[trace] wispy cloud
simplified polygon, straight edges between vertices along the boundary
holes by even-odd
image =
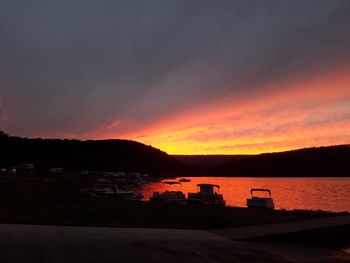
[[[247,100],[240,104],[225,105],[221,104],[221,108],[216,106],[207,108],[205,112],[212,112],[207,117],[199,111],[187,116],[181,116],[178,120],[174,119],[172,125],[161,123],[157,126],[149,128],[148,132],[142,131],[143,136],[134,138],[146,143],[155,145],[171,153],[251,153],[292,149],[309,146],[348,143],[348,130],[350,126],[350,90],[346,88],[350,83],[350,79],[345,72],[342,78],[339,74],[324,75],[317,80],[305,80],[297,84],[295,88],[284,89],[284,96],[280,96],[273,93]],[[312,92],[306,92],[301,86],[313,87]],[[332,90],[326,89],[330,85],[334,85]]]
[[[15,105],[9,110],[0,105],[0,119],[11,118],[11,127],[3,121],[0,128],[17,135],[30,136],[92,138],[125,138],[136,139],[171,152],[206,152],[233,149],[234,145],[248,145],[243,138],[259,145],[259,150],[271,143],[266,149],[282,147],[283,141],[295,141],[287,146],[299,145],[298,131],[320,127],[325,130],[329,126],[346,122],[346,107],[340,97],[349,95],[347,80],[339,79],[340,71],[349,68],[350,44],[350,3],[346,0],[281,1],[274,0],[260,1],[231,0],[213,1],[194,0],[166,1],[92,1],[88,0],[60,1],[25,1],[14,0],[0,2],[0,81],[5,83],[3,90]],[[305,133],[304,145],[312,144],[312,136]],[[258,151],[252,148],[240,146],[239,150]],[[339,128],[339,142],[346,141]],[[327,75],[329,79],[320,82]]]

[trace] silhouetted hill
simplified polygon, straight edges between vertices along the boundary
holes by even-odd
[[[212,175],[216,175],[216,167],[217,167],[231,161],[234,161],[249,157],[250,155],[171,155],[175,158],[186,165],[188,166],[186,171],[188,175],[204,175],[208,174]]]
[[[0,166],[17,165],[23,163],[34,163],[38,169],[47,169],[53,167],[62,167],[68,170],[80,170],[84,169],[102,171],[110,170],[114,171],[141,172],[164,176],[171,175],[199,175],[222,176],[342,176],[350,176],[350,145],[345,145],[309,148],[284,152],[255,155],[177,155],[171,156],[155,148],[134,141],[124,140],[91,140],[87,141],[52,139],[32,139],[16,137],[12,137],[0,132]]]
[[[79,170],[84,169],[102,171],[110,170],[114,171],[143,172],[152,174],[167,173],[177,173],[182,169],[183,165],[178,161],[164,152],[152,147],[134,141],[124,140],[91,140],[85,141],[61,139],[32,139],[9,136],[0,131],[0,165],[4,166],[17,165],[23,163],[33,163],[38,169],[45,169],[53,167],[61,167],[70,170]]]
[[[253,155],[171,155],[180,161],[188,165],[193,166],[200,166],[211,167],[223,164],[224,163],[231,161],[233,161],[245,158],[252,156]]]
[[[340,145],[338,146],[317,147],[276,153],[267,153],[248,157],[227,162],[223,164],[219,165],[208,171],[209,174],[214,174],[230,176],[315,176],[350,176],[350,145]]]

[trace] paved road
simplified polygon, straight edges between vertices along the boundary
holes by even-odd
[[[259,244],[234,241],[204,231],[157,229],[104,228],[84,227],[43,226],[21,225],[10,225],[0,224],[0,263],[7,263],[35,263],[45,262],[50,263],[75,263],[79,262],[86,263],[100,262],[105,263],[116,262],[121,263],[126,262],[130,263],[137,262],[167,263],[178,262],[202,262],[206,263],[225,262],[322,262],[350,262],[350,258],[344,253],[334,251],[322,250],[307,251],[303,248]]]
[[[280,234],[284,234],[303,231],[332,227],[344,225],[350,225],[350,215],[346,215],[342,216],[338,216],[322,218],[310,220],[300,221],[287,223],[271,224],[261,225],[242,227],[230,228],[214,229],[210,231],[210,232],[236,240],[275,235]]]

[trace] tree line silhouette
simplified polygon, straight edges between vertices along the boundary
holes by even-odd
[[[256,155],[208,156],[175,156],[180,160],[186,163],[194,174],[225,176],[271,176],[275,177],[284,176],[303,177],[312,176],[327,176],[331,177],[342,176],[350,176],[350,145],[335,145],[337,146],[315,147],[276,153],[268,153]]]
[[[18,165],[22,163],[32,163],[39,169],[46,170],[53,167],[61,167],[68,170],[120,171],[149,173],[154,176],[183,175],[201,176],[205,175],[216,176],[329,176],[350,176],[350,145],[342,145],[308,148],[276,153],[268,153],[256,155],[209,156],[172,156],[158,149],[131,140],[90,140],[86,141],[62,139],[33,139],[10,136],[0,130],[0,166]]]
[[[173,172],[177,172],[181,166],[180,162],[170,156],[161,150],[134,141],[126,140],[89,140],[85,141],[62,139],[43,139],[37,138],[33,139],[10,136],[3,132],[0,132],[0,166],[7,166],[18,165],[22,163],[31,163],[35,165],[36,169],[47,170],[53,167],[61,167],[67,170],[78,171],[76,170],[112,171],[139,172],[155,175],[162,173]]]

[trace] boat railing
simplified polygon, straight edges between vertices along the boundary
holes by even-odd
[[[220,190],[220,186],[219,185],[211,184],[197,184],[197,186],[199,189],[200,194],[209,195],[218,194]]]
[[[268,192],[270,197],[271,197],[271,190],[267,189],[259,188],[254,188],[252,189],[251,190],[251,194],[253,197],[253,192]]]

